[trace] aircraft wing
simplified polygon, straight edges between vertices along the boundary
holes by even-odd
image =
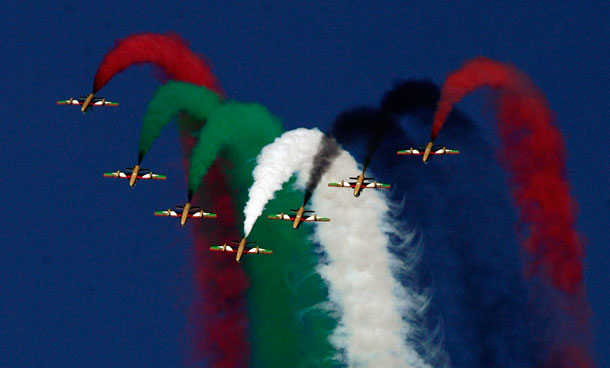
[[[171,210],[166,210],[162,211],[155,211],[154,214],[156,216],[175,217],[181,217],[181,214],[179,214],[175,211]]]
[[[56,105],[81,105],[84,103],[78,101],[80,100],[71,98],[72,99],[64,100],[60,100],[56,102]]]
[[[120,171],[117,171],[115,172],[104,173],[103,175],[104,177],[115,178],[128,178],[128,177],[125,173]]]
[[[401,150],[397,151],[397,155],[422,155],[424,154],[424,150],[421,150],[413,148],[410,148],[406,150]]]
[[[137,175],[137,179],[140,180],[146,180],[150,179],[159,180],[166,180],[166,176],[164,175],[157,174],[151,173],[150,172],[142,175]],[[114,172],[104,173],[104,177],[115,178],[122,178],[129,179],[131,176],[131,172],[126,173],[119,170],[118,170]]]
[[[459,150],[448,149],[444,147],[443,148],[436,150],[431,151],[430,155],[435,155],[452,154],[459,154]]]
[[[208,249],[211,251],[216,251],[225,252],[236,253],[237,251],[237,250],[228,245],[224,245],[220,246],[212,246]]]
[[[318,217],[314,215],[310,216],[306,217],[308,218],[302,218],[301,221],[304,222],[315,222],[313,221],[320,222],[329,222],[330,220],[330,218]]]
[[[430,152],[431,155],[457,154],[459,154],[459,150],[448,149],[443,146],[433,146]],[[412,148],[406,149],[408,150],[403,150],[397,151],[397,155],[424,155],[425,151],[424,147],[420,147],[420,149]]]
[[[253,254],[273,254],[273,252],[274,251],[261,248],[258,248],[254,247],[256,248],[251,248],[244,252],[244,253]]]
[[[151,172],[141,175],[138,175],[137,179],[145,179],[162,180],[166,180],[166,176],[164,175],[159,174],[155,174]]]
[[[98,97],[94,97],[90,103],[91,106],[118,106],[119,104],[118,102],[106,101],[105,99]],[[83,105],[85,101],[85,97],[80,97],[82,98],[72,98],[65,100],[60,100],[55,103],[58,105]]]
[[[388,189],[392,186],[389,184],[380,183],[376,182],[372,182],[374,183],[369,183],[365,185],[363,185],[363,189],[364,187],[369,188],[375,188]]]
[[[97,100],[99,101],[92,102],[91,105],[96,106],[118,106],[119,104],[118,102],[114,102],[102,100]],[[82,105],[82,103],[78,104],[81,105]]]
[[[282,213],[281,214],[271,215],[267,216],[268,219],[277,220],[281,220],[294,221],[295,217],[296,216],[292,216]]]
[[[213,213],[209,213],[202,211],[195,211],[197,212],[190,213],[187,215],[188,217],[199,218],[217,218],[217,214]]]
[[[341,181],[343,182],[338,183],[332,182],[327,185],[330,187],[349,187],[354,188],[356,184],[356,183]]]

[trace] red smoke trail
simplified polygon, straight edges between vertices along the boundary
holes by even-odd
[[[107,53],[99,66],[94,79],[93,93],[97,93],[105,85],[118,73],[133,65],[145,63],[152,63],[162,68],[171,79],[188,82],[206,87],[220,94],[220,88],[207,63],[189,49],[186,43],[177,34],[171,33],[165,35],[150,33],[144,33],[129,36],[116,42],[115,46]]]
[[[193,199],[193,203],[201,203],[205,210],[220,214],[213,223],[206,223],[194,229],[195,240],[194,251],[195,280],[201,299],[196,302],[193,308],[190,319],[195,328],[196,351],[193,360],[198,361],[205,357],[208,366],[218,368],[234,368],[248,366],[250,346],[246,336],[248,323],[245,293],[248,286],[248,282],[242,268],[229,256],[208,251],[210,244],[240,238],[239,234],[236,230],[235,208],[228,189],[229,185],[220,167],[227,164],[218,159],[210,168],[204,178],[205,190],[199,190]],[[184,129],[181,135],[185,172],[188,172],[188,159],[196,141]],[[193,126],[187,116],[182,116],[183,126]]]
[[[566,179],[564,143],[561,134],[553,122],[553,117],[544,97],[528,78],[512,66],[480,57],[469,61],[461,68],[449,76],[445,82],[434,118],[431,139],[435,140],[453,106],[467,94],[479,88],[487,86],[497,90],[497,107],[498,129],[503,145],[500,151],[500,160],[509,172],[513,197],[519,209],[519,223],[526,230],[521,243],[529,257],[528,276],[541,275],[568,297],[566,311],[574,320],[574,324],[567,328],[584,337],[588,336],[588,308],[584,300],[583,271],[583,244],[575,230],[575,218],[576,206],[569,193],[569,186]],[[546,366],[555,367],[560,356],[574,362],[576,368],[593,366],[585,348],[574,343],[555,350]]]
[[[488,86],[498,90],[498,129],[504,145],[501,154],[502,161],[510,171],[514,198],[520,209],[520,223],[527,225],[528,237],[522,242],[524,249],[534,258],[530,271],[535,274],[542,269],[550,278],[554,286],[567,293],[574,293],[581,287],[583,246],[575,230],[575,205],[569,194],[569,187],[565,177],[565,158],[564,145],[561,134],[553,123],[553,118],[545,99],[526,77],[513,67],[485,58],[476,58],[448,77],[443,89],[434,118],[431,139],[435,139],[454,104],[467,94],[481,87]]]
[[[197,323],[197,358],[205,357],[209,367],[228,368],[247,366],[250,349],[246,333],[247,321],[245,292],[248,286],[245,274],[234,262],[229,262],[230,257],[213,257],[207,250],[211,243],[240,237],[235,225],[234,213],[235,209],[230,196],[226,179],[216,163],[203,179],[207,184],[214,183],[213,189],[210,185],[202,186],[201,196],[206,209],[220,214],[217,222],[211,226],[195,228],[195,257],[194,262],[196,283],[201,299],[194,307],[190,318],[193,323]],[[117,42],[113,49],[106,54],[95,75],[93,91],[97,92],[116,74],[135,64],[152,63],[161,68],[168,78],[204,86],[219,93],[221,89],[206,62],[192,52],[177,34],[165,35],[146,33],[129,36]],[[179,120],[181,142],[183,149],[183,160],[188,173],[188,161],[195,141],[190,134],[202,127],[202,122],[191,120],[182,115]]]

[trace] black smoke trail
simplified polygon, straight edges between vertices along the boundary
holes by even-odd
[[[334,138],[325,134],[321,141],[317,152],[313,160],[313,166],[310,172],[309,178],[305,188],[305,196],[303,204],[305,206],[311,198],[314,190],[319,183],[322,177],[330,166],[335,158],[339,155],[341,151],[340,147]]]
[[[540,309],[530,296],[533,288],[523,280],[521,261],[512,226],[515,222],[515,212],[510,203],[503,174],[496,162],[492,148],[474,123],[463,114],[454,111],[450,116],[443,139],[447,147],[460,149],[460,156],[435,156],[429,165],[423,165],[417,157],[396,156],[396,150],[425,144],[440,93],[437,86],[428,81],[407,81],[397,85],[383,97],[380,106],[351,109],[339,115],[331,131],[338,142],[368,164],[375,158],[370,168],[380,180],[393,184],[392,199],[402,204],[397,215],[403,219],[405,231],[414,229],[423,243],[420,270],[420,284],[431,287],[432,295],[429,328],[433,330],[436,320],[441,320],[444,332],[444,345],[453,366],[486,367],[537,366],[546,356],[550,316],[540,315]],[[397,248],[396,253],[400,255],[405,251]]]

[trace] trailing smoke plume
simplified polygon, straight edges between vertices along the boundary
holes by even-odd
[[[215,77],[212,73],[209,65],[191,51],[184,40],[174,33],[163,34],[143,33],[129,36],[116,42],[115,46],[106,54],[95,75],[93,86],[93,93],[96,93],[116,75],[129,67],[137,64],[150,63],[158,66],[171,79],[183,81],[206,87],[220,94],[220,88]]]
[[[393,366],[427,367],[426,359],[417,352],[424,343],[420,341],[421,332],[416,323],[425,314],[427,299],[412,291],[401,287],[392,274],[402,264],[387,251],[390,244],[389,233],[400,234],[387,216],[389,209],[387,200],[376,191],[372,191],[355,200],[349,191],[340,191],[326,186],[327,182],[351,175],[359,169],[355,161],[346,151],[342,150],[321,178],[312,198],[312,203],[320,216],[330,216],[333,227],[316,226],[316,238],[320,241],[326,256],[317,269],[329,285],[330,296],[339,316],[339,325],[333,334],[332,342],[345,352],[345,358],[350,366],[364,367]],[[324,136],[319,130],[297,129],[285,133],[261,151],[256,168],[253,173],[255,181],[249,192],[249,200],[244,210],[246,217],[245,233],[261,213],[268,200],[274,196],[274,192],[295,173],[299,173],[298,185],[304,188],[314,164],[312,160]]]
[[[194,354],[198,360],[203,356],[210,367],[235,367],[247,364],[250,350],[245,331],[248,319],[244,312],[245,302],[244,294],[247,284],[243,269],[232,264],[226,265],[221,262],[212,262],[209,257],[199,257],[195,258],[195,279],[204,304],[195,304],[189,320],[196,323],[191,329],[199,330],[194,343],[199,350]],[[220,88],[207,63],[191,51],[180,37],[174,34],[165,35],[147,33],[130,36],[117,42],[114,48],[107,53],[99,66],[94,79],[93,92],[96,93],[116,75],[131,66],[144,63],[150,63],[160,68],[167,78],[192,83],[220,93]],[[235,208],[225,186],[221,185],[214,192],[214,196],[211,202],[216,211],[223,214],[222,220],[225,226],[218,226],[205,232],[196,232],[195,248],[197,256],[201,254],[201,245],[210,243],[211,239],[232,238],[236,232],[231,219],[235,216],[230,210]],[[178,122],[181,142],[184,153],[188,156],[193,147],[194,141],[190,135],[201,127],[203,122],[183,115]],[[225,180],[217,166],[212,166],[206,179],[211,182],[222,184]],[[215,291],[224,288],[223,278],[230,279],[232,283],[231,294],[220,294]],[[157,110],[160,116],[173,116],[175,113],[169,105],[159,106],[173,111]],[[142,132],[142,137],[151,137],[156,134],[153,128],[149,133],[145,125]],[[141,161],[146,151],[140,148],[137,162]],[[217,306],[222,306],[222,313],[218,313]],[[241,349],[233,349],[237,345]]]
[[[163,128],[178,116],[179,112],[187,113],[190,117],[199,120],[204,120],[209,116],[213,109],[220,105],[220,101],[218,95],[205,87],[177,81],[170,81],[165,84],[157,88],[153,97],[149,103],[143,119],[139,144],[138,155],[138,162],[139,164],[153,143],[160,135]]]
[[[333,161],[341,152],[341,148],[340,147],[334,138],[324,134],[320,142],[320,145],[313,159],[313,165],[309,175],[309,178],[305,186],[305,197],[303,202],[303,206],[307,204],[311,198],[313,192],[320,182],[321,178],[326,172]]]
[[[438,87],[431,82],[408,80],[396,85],[384,95],[379,108],[394,119],[391,131],[377,148],[375,161],[373,167],[378,177],[393,184],[392,197],[394,201],[403,204],[400,216],[404,228],[419,228],[418,237],[423,242],[422,263],[419,274],[433,290],[429,328],[438,331],[434,318],[442,317],[444,345],[454,366],[484,367],[535,366],[544,360],[552,341],[547,335],[553,308],[543,310],[544,298],[550,297],[528,289],[521,277],[519,254],[511,237],[513,216],[504,187],[502,174],[494,161],[493,151],[473,122],[458,111],[451,111],[443,142],[449,147],[462,149],[460,156],[442,158],[434,157],[430,165],[424,165],[415,157],[396,156],[396,150],[423,143],[440,93]],[[377,127],[372,108],[356,108],[342,114],[360,110],[366,113],[353,117],[354,124],[344,123],[345,130],[352,128],[349,140],[339,140],[342,145],[356,152]],[[441,365],[449,359],[445,355],[437,352],[435,366]],[[411,283],[412,272],[399,273],[401,281]],[[402,259],[408,258],[409,254],[396,249],[396,254]],[[528,298],[528,293],[535,296],[536,300]]]
[[[246,269],[251,281],[249,292],[249,313],[258,316],[250,322],[249,333],[254,343],[250,366],[257,367],[312,366],[329,368],[334,366],[332,358],[337,353],[327,339],[336,323],[334,317],[325,312],[327,290],[319,275],[315,273],[317,259],[308,240],[307,228],[296,232],[290,227],[278,226],[274,221],[258,223],[251,233],[253,239],[262,247],[275,249],[273,256],[246,255],[242,266]],[[248,188],[252,185],[252,175],[256,156],[264,145],[270,143],[281,131],[279,120],[260,105],[229,102],[214,110],[199,133],[199,146],[192,152],[191,175],[206,173],[212,161],[220,159],[224,162],[223,169],[231,180],[224,184],[231,193],[236,204],[243,208]],[[279,212],[286,203],[293,203],[301,196],[290,190],[278,191],[278,200],[270,205]],[[235,264],[234,257],[228,254],[207,254],[204,258],[214,262],[221,262],[218,257]],[[211,182],[203,185],[217,188],[219,183]],[[214,241],[228,241],[236,238],[221,238]],[[232,283],[231,278],[224,281]],[[281,340],[281,349],[277,348]],[[271,277],[268,270],[273,270]]]
[[[567,293],[574,293],[582,289],[582,271],[583,245],[575,229],[575,205],[569,194],[569,186],[565,177],[565,150],[561,134],[553,122],[552,114],[544,97],[528,78],[511,66],[481,57],[467,63],[460,69],[448,77],[442,91],[432,129],[431,138],[435,139],[453,105],[465,95],[481,87],[488,86],[498,90],[498,127],[502,141],[501,161],[509,171],[514,199],[519,208],[519,220],[526,230],[522,244],[523,248],[533,259],[530,268],[532,274],[543,274],[549,277],[553,285]]]

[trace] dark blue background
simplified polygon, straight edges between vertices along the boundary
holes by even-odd
[[[528,6],[518,2],[427,2],[423,4],[352,2],[316,7],[299,2],[278,6],[271,2],[208,2],[197,6],[151,1],[135,5],[125,1],[48,2],[3,4],[0,8],[2,56],[0,60],[2,117],[0,125],[0,189],[0,365],[4,367],[111,366],[180,366],[188,352],[187,314],[194,295],[189,233],[172,221],[152,217],[152,212],[184,201],[185,182],[175,130],[168,129],[147,155],[144,165],[169,176],[167,182],[143,182],[133,191],[123,182],[102,179],[102,172],[134,165],[141,117],[157,84],[149,67],[133,68],[115,78],[101,91],[103,96],[121,103],[118,108],[99,109],[84,117],[74,108],[53,105],[56,100],[89,92],[97,65],[115,40],[140,31],[176,31],[212,61],[216,75],[230,98],[263,103],[290,126],[326,127],[340,111],[351,106],[375,104],[396,79],[417,77],[442,83],[446,75],[474,56],[483,55],[512,63],[528,74],[546,95],[566,139],[569,178],[580,209],[578,228],[588,241],[585,273],[588,295],[593,311],[594,352],[598,366],[610,365],[610,321],[607,286],[610,259],[608,225],[610,217],[609,131],[605,114],[608,110],[610,7],[605,1],[568,5],[547,1]],[[459,107],[484,125],[483,130],[493,135],[489,111],[479,93],[461,103]]]

